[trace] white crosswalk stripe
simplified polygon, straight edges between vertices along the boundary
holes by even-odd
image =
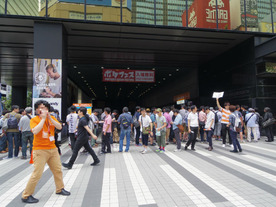
[[[199,170],[190,164],[174,154],[170,152],[167,152],[166,155],[175,161],[184,168],[194,175],[196,175],[198,179],[199,179],[206,184],[223,196],[225,198],[230,201],[233,205],[238,206],[239,206],[242,204],[248,206],[255,206],[248,201],[244,199],[240,196],[231,190],[221,184],[203,172]]]
[[[268,173],[258,169],[242,163],[226,157],[224,156],[218,156],[218,158],[222,160],[237,166],[242,168],[253,173],[261,176],[267,179],[274,181],[276,181],[276,176],[272,175]]]
[[[266,160],[263,159],[255,156],[253,155],[245,155],[241,156],[244,157],[249,160],[253,160],[261,163],[264,164],[268,165],[272,167],[276,167],[276,163],[274,162],[273,162]]]
[[[215,206],[211,201],[196,188],[181,175],[169,165],[162,165],[160,166],[164,171],[183,191],[187,196],[189,196],[193,203],[199,207],[209,206],[210,207]],[[193,198],[196,197],[196,199]]]
[[[135,162],[130,153],[124,153],[123,156],[125,161],[132,185],[135,192],[136,197],[138,204],[139,205],[154,204],[156,203],[150,191]]]
[[[101,207],[119,207],[119,204],[117,186],[116,173],[115,168],[105,168],[104,171],[103,182],[101,198]]]
[[[74,183],[77,178],[80,171],[83,166],[83,164],[75,164],[71,170],[67,173],[63,180],[67,191],[70,191]],[[54,192],[48,200],[44,206],[45,207],[53,207],[53,206],[57,207],[61,207],[65,201],[67,197],[68,196],[62,196],[58,195]]]
[[[262,147],[257,146],[250,144],[246,145],[244,145],[244,146],[257,149],[272,153],[274,153],[275,155],[276,151],[276,150],[274,150]]]

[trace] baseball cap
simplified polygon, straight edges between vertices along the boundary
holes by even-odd
[[[148,108],[147,107],[146,112],[150,112],[152,111]]]
[[[159,108],[155,111],[160,112],[162,112],[162,110],[163,109]]]

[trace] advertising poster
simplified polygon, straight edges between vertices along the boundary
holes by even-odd
[[[84,107],[87,108],[87,112],[90,116],[92,113],[92,104],[90,103],[74,103],[73,105],[77,107],[78,110],[80,107]]]
[[[192,4],[188,10],[188,27],[201,28],[217,28],[216,19],[217,16],[216,11],[216,1],[214,0],[194,0],[193,4]],[[218,0],[218,28],[221,29],[230,29],[230,11],[229,0]],[[186,26],[186,12],[185,10],[182,16],[182,24],[185,28]]]
[[[62,87],[62,60],[60,59],[34,59],[33,74],[33,104],[37,101],[41,99],[48,101],[50,104],[52,106],[59,111],[61,118],[61,109]]]
[[[258,27],[258,9],[257,0],[247,0],[245,1],[246,11],[246,19],[247,27],[251,27],[256,28]],[[242,20],[241,18],[242,25],[245,25],[245,16],[244,5],[244,1],[241,1],[241,12]]]
[[[104,69],[103,72],[103,82],[138,82],[151,83],[155,82],[155,71],[149,70],[132,70],[114,69]]]

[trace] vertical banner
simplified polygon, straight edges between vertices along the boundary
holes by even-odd
[[[45,100],[50,103],[50,104],[53,108],[58,110],[59,112],[60,117],[62,117],[61,103],[62,93],[62,60],[60,59],[34,59],[33,74],[33,108],[35,102],[42,99]]]

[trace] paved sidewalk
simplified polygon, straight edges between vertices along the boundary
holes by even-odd
[[[168,145],[164,154],[155,152],[156,147],[150,147],[146,154],[141,154],[142,147],[131,146],[129,153],[118,153],[118,144],[114,144],[113,154],[98,155],[102,163],[96,167],[89,166],[93,161],[90,155],[80,154],[71,170],[63,169],[63,173],[66,190],[70,190],[72,195],[68,197],[59,196],[54,193],[55,189],[54,181],[50,169],[46,165],[44,173],[36,189],[34,196],[40,200],[39,204],[31,205],[22,204],[20,197],[33,169],[28,160],[23,160],[16,158],[5,160],[0,160],[0,207],[7,206],[11,207],[30,206],[38,207],[43,206],[86,207],[90,206],[96,207],[100,206],[105,207],[171,207],[178,206],[199,207],[255,206],[276,207],[276,143],[267,143],[263,141],[256,143],[242,143],[243,153],[231,153],[229,146],[223,148],[220,142],[214,140],[214,150],[210,152],[206,150],[207,144],[196,143],[196,152],[190,150],[178,152],[173,152],[175,145]],[[61,161],[66,163],[71,155],[71,149],[63,143]],[[100,147],[93,149],[99,154]],[[7,155],[0,155],[0,159]]]

